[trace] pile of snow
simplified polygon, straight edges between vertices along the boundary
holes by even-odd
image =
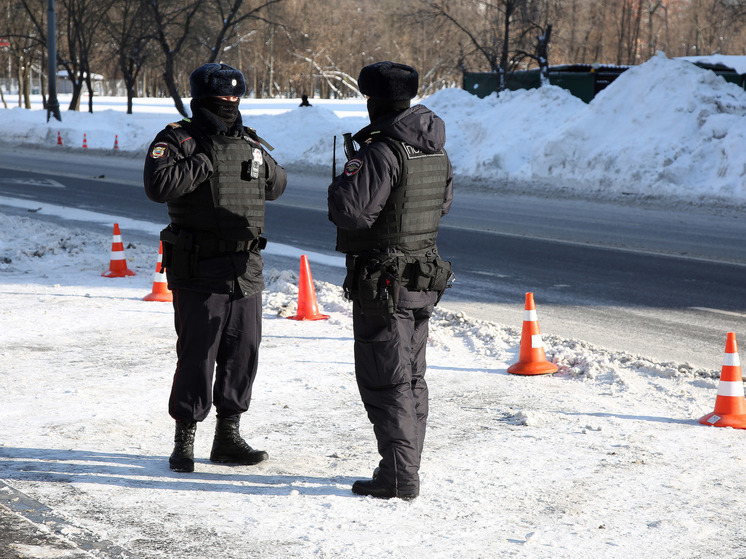
[[[597,96],[587,108],[535,146],[532,171],[534,175],[579,180],[600,189],[610,188],[619,191],[665,195],[688,193],[692,196],[746,197],[746,159],[743,148],[746,143],[746,94],[742,88],[727,82],[712,72],[683,61],[671,61],[660,55],[640,66],[629,69]]]
[[[532,149],[547,133],[561,128],[587,108],[585,103],[565,90],[554,86],[531,90],[505,91],[498,98],[495,93],[483,100],[460,89],[445,89],[422,101],[446,121],[448,139],[446,147],[453,164],[455,173],[486,180],[495,179],[532,179]]]
[[[743,149],[746,126],[746,91],[684,60],[671,60],[660,54],[642,65],[629,69],[587,105],[565,90],[551,85],[537,90],[506,92],[480,99],[460,89],[446,89],[420,101],[444,118],[447,126],[447,147],[460,183],[475,181],[497,189],[496,181],[533,181],[531,188],[570,188],[589,195],[631,193],[646,196],[670,196],[693,200],[718,198],[741,204],[746,198],[746,153]],[[180,119],[169,99],[135,99],[135,115],[126,115],[124,99],[95,98],[93,114],[62,111],[62,122],[46,121],[45,110],[0,110],[0,128],[6,141],[54,146],[60,133],[64,149],[80,149],[85,134],[89,149],[112,149],[117,135],[120,150],[143,156],[152,138],[167,122]],[[276,147],[274,155],[282,164],[330,167],[334,135],[339,136],[338,157],[342,158],[341,133],[360,130],[367,122],[364,100],[312,100],[312,108],[299,108],[297,100],[243,100],[241,106],[246,122]]]
[[[269,452],[271,461],[255,467],[220,466],[207,461],[214,425],[212,416],[198,427],[195,474],[175,474],[167,468],[174,426],[167,413],[167,399],[175,363],[172,305],[141,300],[150,291],[157,254],[151,246],[133,244],[122,230],[128,266],[137,276],[106,279],[112,238],[15,214],[0,218],[0,295],[1,299],[0,388],[4,394],[0,446],[0,502],[11,503],[21,492],[49,508],[63,537],[76,542],[102,539],[142,559],[169,557],[211,558],[426,557],[620,558],[641,556],[743,558],[744,524],[739,518],[746,504],[738,473],[743,469],[742,431],[702,426],[696,420],[714,408],[719,370],[698,371],[607,352],[575,340],[546,339],[548,357],[561,368],[555,376],[519,377],[505,371],[517,358],[521,331],[447,311],[447,296],[433,318],[428,350],[431,413],[422,469],[422,496],[411,502],[358,498],[349,491],[353,480],[368,476],[378,461],[373,434],[359,399],[354,377],[350,308],[338,286],[316,281],[319,306],[331,319],[309,323],[285,319],[296,312],[298,274],[276,269],[267,255],[263,345],[252,407],[242,420],[242,430],[252,444]],[[12,544],[11,548],[36,557],[57,556],[50,549]]]

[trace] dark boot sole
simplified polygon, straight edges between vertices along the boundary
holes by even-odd
[[[392,489],[376,486],[372,481],[364,480],[353,483],[352,492],[357,495],[362,496],[369,496],[375,498],[388,500],[389,499],[398,498],[406,501],[410,501],[416,498],[419,494],[398,494]]]
[[[255,459],[248,460],[246,459],[237,459],[233,457],[227,456],[210,456],[210,461],[214,463],[228,464],[243,465],[256,465],[268,460],[269,456],[265,454],[264,456],[258,457]]]

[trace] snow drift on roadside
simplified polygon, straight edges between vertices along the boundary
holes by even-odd
[[[499,97],[494,93],[483,100],[461,89],[451,89],[441,90],[422,102],[443,118],[447,127],[447,149],[456,173],[476,178],[531,179],[532,148],[545,134],[562,127],[587,107],[582,101],[565,90],[554,85],[538,89],[502,92]]]
[[[746,94],[743,89],[727,82],[710,71],[701,69],[687,62],[674,60],[658,55],[644,64],[627,70],[565,126],[538,142],[533,159],[533,176],[580,180],[590,189],[605,189],[651,195],[688,193],[690,197],[709,196],[745,198],[746,194],[746,159],[743,147],[746,143]]]

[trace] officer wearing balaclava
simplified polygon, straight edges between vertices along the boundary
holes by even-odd
[[[253,449],[239,434],[240,417],[248,410],[258,363],[258,351],[261,340],[261,315],[263,283],[261,250],[265,247],[264,228],[264,201],[276,199],[284,192],[287,180],[285,171],[268,153],[272,148],[244,123],[238,106],[246,88],[243,73],[229,65],[208,63],[198,68],[190,75],[192,117],[170,124],[158,133],[148,149],[144,167],[144,190],[150,199],[167,205],[170,223],[161,234],[164,267],[173,297],[177,361],[167,410],[175,421],[174,449],[169,459],[170,469],[180,472],[194,471],[194,442],[197,424],[205,419],[214,405],[217,418],[210,459],[214,462],[253,465],[268,459],[268,452]]]

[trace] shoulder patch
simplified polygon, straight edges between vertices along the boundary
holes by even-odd
[[[345,175],[349,177],[354,175],[362,168],[363,164],[362,160],[356,158],[348,161],[345,166]]]
[[[445,152],[442,149],[436,152],[432,153],[426,153],[404,142],[400,142],[404,149],[407,159],[416,159],[426,157],[441,157],[445,156]]]
[[[150,157],[154,159],[158,159],[163,157],[167,155],[168,151],[168,144],[164,142],[159,142],[154,144],[150,153]]]
[[[173,128],[180,128],[181,126],[182,125],[178,122],[168,123],[168,127]]]

